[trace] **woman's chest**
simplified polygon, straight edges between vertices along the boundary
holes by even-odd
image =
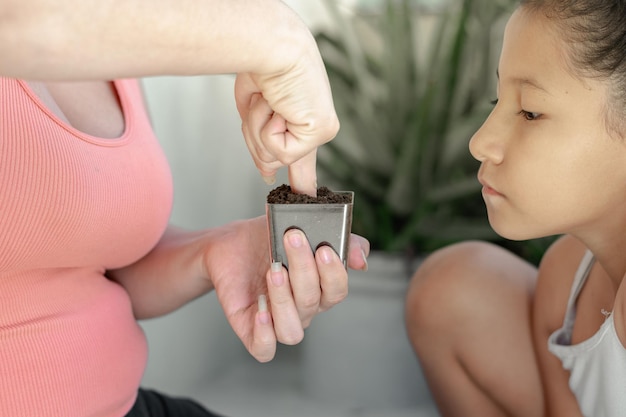
[[[131,82],[123,82],[122,101],[127,120],[123,135],[115,139],[105,139],[87,135],[66,124],[39,102],[20,83],[0,78],[0,99],[11,97],[11,105],[0,107],[0,243],[0,272],[14,269],[95,265],[111,268],[130,263],[147,252],[157,241],[168,223],[172,200],[172,183],[168,164],[145,113],[138,88]]]
[[[31,89],[47,107],[54,114],[62,121],[80,131],[96,137],[112,139],[120,137],[124,131],[125,125],[124,116],[119,97],[113,83],[104,81],[92,81],[88,82],[27,82]]]

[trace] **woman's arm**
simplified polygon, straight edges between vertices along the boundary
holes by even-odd
[[[0,3],[0,56],[12,58],[0,60],[0,74],[20,78],[50,80],[107,79],[165,74],[178,75],[251,72],[260,73],[285,72],[296,57],[309,54],[315,57],[314,42],[304,24],[292,10],[278,0],[32,0],[5,0]]]
[[[249,220],[234,222],[221,227],[198,232],[191,232],[170,228],[156,247],[147,255],[132,265],[108,272],[109,277],[122,285],[128,291],[136,318],[149,318],[168,313],[212,289],[216,290],[218,299],[232,328],[253,356],[262,361],[270,360],[274,355],[277,341],[286,344],[296,344],[304,337],[304,331],[314,316],[338,303],[347,295],[348,277],[343,263],[331,248],[324,246],[317,249],[314,256],[303,234],[298,231],[289,231],[285,237],[285,247],[290,267],[289,273],[279,264],[271,268],[266,218],[262,216]],[[348,257],[348,266],[353,269],[365,269],[369,245],[366,239],[351,234]],[[259,302],[263,298],[268,303]]]
[[[339,128],[326,71],[313,36],[299,17],[280,0],[3,0],[0,6],[0,75],[33,80],[104,80],[162,75],[181,75],[237,73],[235,98],[242,121],[243,134],[256,166],[263,177],[270,183],[281,166],[289,166],[290,184],[294,190],[312,195],[316,194],[315,149],[335,137]]]
[[[158,244],[145,256],[135,263],[120,269],[107,271],[107,277],[121,284],[129,294],[136,319],[142,319],[153,318],[174,311],[188,302],[212,290],[213,285],[206,275],[202,261],[206,246],[210,244],[215,231],[187,231],[171,226],[166,231]]]

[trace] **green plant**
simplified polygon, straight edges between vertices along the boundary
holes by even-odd
[[[335,23],[328,29],[317,31],[316,38],[327,68],[336,106],[342,125],[337,139],[321,148],[318,160],[321,179],[335,188],[355,191],[353,231],[368,238],[375,250],[416,253],[431,251],[451,242],[469,239],[484,239],[497,242],[502,241],[489,226],[476,175],[479,164],[469,155],[468,140],[489,114],[494,93],[497,51],[493,40],[502,36],[494,31],[511,10],[514,0],[461,0],[434,13],[422,13],[407,0],[382,0],[380,13],[344,14],[335,0],[323,0]]]

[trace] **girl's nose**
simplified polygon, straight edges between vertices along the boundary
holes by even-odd
[[[475,133],[470,140],[469,145],[470,152],[474,158],[481,162],[489,161],[497,165],[503,161],[504,149],[502,138],[505,132],[496,128],[492,111],[492,113],[483,124]]]

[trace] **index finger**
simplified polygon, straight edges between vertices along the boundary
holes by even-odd
[[[311,152],[288,166],[288,171],[289,183],[293,191],[297,193],[306,194],[315,197],[317,196],[316,156],[317,149],[313,149]]]

